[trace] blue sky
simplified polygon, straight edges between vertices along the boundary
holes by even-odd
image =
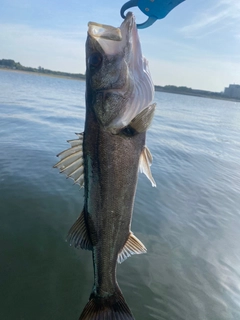
[[[156,85],[165,85],[169,84],[216,91],[221,91],[231,83],[240,83],[240,0],[186,0],[177,7],[162,20],[157,21],[153,26],[143,30],[139,30],[143,53],[148,60],[153,80]],[[121,7],[126,1],[114,0],[43,0],[39,1],[29,0],[0,0],[0,58],[10,58],[26,66],[36,67],[41,66],[49,69],[77,73],[85,73],[85,44],[87,29],[87,23],[91,21],[118,26],[122,23],[122,19],[119,12]],[[144,22],[145,16],[135,8],[134,12],[138,23]]]

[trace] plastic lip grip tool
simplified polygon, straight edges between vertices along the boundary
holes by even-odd
[[[163,19],[170,11],[185,0],[131,0],[129,1],[123,5],[120,12],[123,19],[125,19],[125,11],[133,7],[138,7],[142,12],[148,16],[148,18],[145,22],[141,24],[137,24],[137,28],[140,29],[146,28],[152,25],[155,21],[159,19]]]

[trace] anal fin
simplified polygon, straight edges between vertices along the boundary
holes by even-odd
[[[84,210],[83,210],[79,217],[70,229],[68,234],[67,239],[69,241],[70,245],[74,245],[76,248],[80,248],[88,250],[92,250],[92,246],[91,241],[88,235],[88,232],[86,226],[84,215]]]
[[[145,145],[140,156],[139,165],[139,170],[142,174],[143,172],[151,182],[153,187],[156,187],[156,183],[152,175],[150,167],[152,163],[152,156],[149,150]]]
[[[124,261],[129,257],[134,254],[139,254],[146,253],[147,251],[146,247],[143,244],[131,231],[129,235],[129,236],[122,250],[119,252],[117,261],[119,262],[117,263],[121,263]]]

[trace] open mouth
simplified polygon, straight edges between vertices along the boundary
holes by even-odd
[[[116,28],[111,26],[97,23],[93,22],[89,22],[88,25],[89,29],[88,30],[89,35],[93,37],[97,40],[97,38],[101,38],[106,40],[117,41],[121,41],[122,39],[121,31],[120,28]]]
[[[113,55],[124,50],[124,48],[129,44],[132,34],[134,24],[135,26],[134,18],[133,14],[129,12],[120,27],[116,28],[109,25],[101,24],[94,22],[88,22],[88,34],[97,41],[102,48],[106,54]]]

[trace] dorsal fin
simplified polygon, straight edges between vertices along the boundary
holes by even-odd
[[[129,257],[134,254],[139,254],[146,253],[147,251],[146,247],[143,244],[131,231],[129,234],[129,236],[124,246],[120,252],[119,252],[117,261],[119,262],[117,263],[121,263],[124,261]]]
[[[84,184],[84,176],[83,155],[82,147],[83,139],[83,133],[75,133],[78,137],[78,139],[70,140],[66,141],[70,143],[71,147],[68,149],[63,151],[57,155],[61,159],[58,163],[54,165],[54,168],[59,168],[60,172],[66,174],[66,176],[74,180],[74,183],[79,184],[82,188]]]
[[[153,187],[156,187],[156,183],[151,173],[151,171],[150,167],[152,163],[152,156],[149,150],[145,145],[140,156],[139,165],[139,170],[142,174],[143,172],[151,182]]]

